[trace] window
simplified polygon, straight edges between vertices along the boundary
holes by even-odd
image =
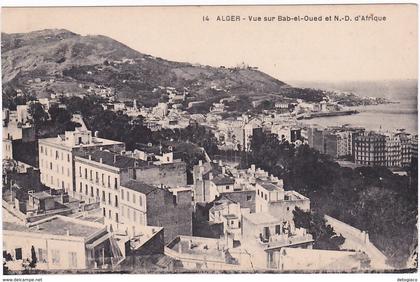
[[[103,185],[105,184],[104,179],[104,174],[102,172],[102,180],[101,178],[102,182],[102,186]]]
[[[114,183],[114,188],[117,189],[118,189],[118,180],[115,176]]]
[[[127,193],[127,201],[130,201],[130,195],[128,190]]]
[[[92,174],[92,170],[90,170],[90,178],[91,182],[93,179]]]
[[[91,197],[95,196],[94,195],[94,189],[92,185],[91,187]]]
[[[110,176],[108,174],[108,189],[110,186]]]
[[[88,195],[88,186],[86,183],[85,188],[85,194]]]
[[[95,179],[98,184],[99,180],[98,172],[96,172],[96,176]]]
[[[85,168],[85,179],[89,178],[87,176],[87,168]]]
[[[132,198],[133,200],[133,204],[136,204],[136,198],[134,193]]]
[[[46,261],[47,256],[46,255],[46,250],[41,248],[38,248],[38,250],[37,257],[39,262],[43,262]]]
[[[142,205],[142,197],[140,194],[139,199],[139,203],[141,207]]]
[[[230,188],[230,186],[228,184],[226,187],[226,190],[229,190]]]
[[[115,207],[118,207],[118,197],[119,196],[115,195]]]
[[[118,224],[119,221],[119,216],[117,212],[115,215],[115,219]]]
[[[280,225],[276,225],[275,228],[275,234],[280,234]]]
[[[97,187],[96,192],[96,197],[99,198],[99,189]]]
[[[111,210],[108,211],[109,219],[112,219],[112,214]]]
[[[43,146],[40,146],[41,153],[44,153]]]
[[[16,248],[15,251],[15,259],[17,260],[21,260],[22,258],[22,248]]]
[[[52,263],[55,264],[59,264],[60,262],[60,254],[59,250],[51,250],[52,259]]]
[[[56,155],[55,158],[56,160],[59,159],[59,153],[60,152],[56,151]]]
[[[105,218],[106,214],[106,210],[107,209],[103,208],[103,215]]]
[[[77,268],[77,253],[75,252],[69,252],[69,267],[72,269]]]
[[[102,191],[102,202],[105,203],[105,191]]]
[[[121,189],[121,197],[123,201],[124,199],[124,191],[125,190]]]
[[[265,194],[265,200],[267,200],[267,194]]]
[[[111,193],[108,193],[108,204],[112,205],[111,204]]]
[[[67,161],[70,162],[70,154],[67,154]]]
[[[81,181],[80,184],[80,193],[84,192],[83,191],[83,187],[81,186],[83,186]]]
[[[123,218],[125,215],[125,206],[122,206],[122,210],[121,210]]]
[[[136,222],[137,218],[137,213],[134,209],[133,211],[133,221]]]
[[[50,162],[50,170],[52,170],[52,162]]]

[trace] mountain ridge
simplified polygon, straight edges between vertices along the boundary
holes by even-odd
[[[267,98],[275,100],[287,97],[299,98],[301,89],[293,87],[271,76],[252,67],[244,66],[232,68],[206,66],[187,63],[170,61],[139,52],[122,43],[103,35],[87,35],[83,36],[64,29],[46,29],[24,33],[2,33],[2,74],[3,86],[7,85],[39,97],[47,97],[52,93],[70,93],[87,94],[85,90],[90,88],[101,87],[108,88],[122,100],[138,98],[141,103],[156,103],[162,96],[162,91],[155,91],[163,87],[172,87],[180,91],[189,93],[188,99],[192,101],[205,100],[244,95],[254,100]],[[322,93],[317,93],[316,99],[322,99]]]

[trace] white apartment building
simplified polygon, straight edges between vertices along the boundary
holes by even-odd
[[[74,156],[77,151],[86,150],[99,147],[106,148],[111,148],[114,150],[124,150],[125,146],[124,143],[100,138],[92,136],[91,131],[82,130],[78,128],[74,131],[66,131],[64,135],[58,135],[57,137],[41,139],[39,141],[39,165],[41,176],[41,182],[48,187],[55,189],[62,189],[69,193],[75,189],[75,185],[74,181],[75,177],[74,172]]]

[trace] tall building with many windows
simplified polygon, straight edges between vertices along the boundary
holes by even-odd
[[[125,149],[124,143],[100,138],[92,135],[91,131],[76,128],[76,131],[67,131],[62,135],[58,135],[57,137],[40,139],[38,147],[39,153],[39,165],[41,176],[41,182],[48,187],[59,190],[60,189],[70,192],[74,189],[74,178],[74,157],[76,152],[83,150],[91,150],[95,148],[108,148],[117,151],[121,151]]]
[[[134,157],[128,152],[115,153],[107,150],[80,151],[75,158],[75,185],[70,194],[74,197],[89,203],[98,203],[102,211],[105,224],[132,237],[139,236],[145,226],[164,227],[164,233],[165,241],[170,239],[179,234],[191,235],[192,225],[192,190],[186,187],[186,176],[185,163],[156,164],[152,161],[145,161]],[[180,190],[176,187],[184,187]]]
[[[371,166],[386,166],[386,154],[385,156],[386,148],[386,136],[372,132],[368,132],[363,135],[357,136],[354,141],[354,147],[355,163],[357,164]]]

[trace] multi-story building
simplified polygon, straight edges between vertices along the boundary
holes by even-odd
[[[165,238],[171,238],[173,233],[185,231],[189,236],[192,229],[182,225],[185,221],[191,225],[192,200],[192,189],[183,189],[186,191],[178,191],[172,192],[165,187],[186,186],[186,170],[183,162],[158,165],[132,157],[128,152],[119,154],[104,150],[98,150],[93,152],[79,152],[75,159],[75,180],[76,184],[72,193],[74,197],[90,203],[99,203],[107,225],[111,225],[116,229],[121,230],[131,236],[136,236],[140,230],[139,226],[151,225],[165,227]],[[184,229],[175,231],[173,226],[177,226]],[[178,214],[183,215],[176,218]],[[159,216],[163,217],[156,220]]]
[[[283,185],[283,181],[279,179],[278,183],[265,180],[265,181],[258,180],[255,185],[256,193],[256,213],[269,213],[277,218],[288,221],[293,221],[293,212],[297,206],[300,210],[309,211],[310,209],[310,200],[306,197],[302,195],[295,191],[284,191]]]
[[[11,139],[10,140],[10,136],[9,138],[3,138],[2,145],[3,150],[2,151],[2,159],[13,159],[13,143]]]
[[[411,153],[411,163],[414,164],[412,163],[416,164],[418,159],[418,135],[413,135],[411,139],[410,149]]]
[[[327,154],[335,158],[347,156],[351,156],[353,153],[353,141],[354,137],[358,135],[358,131],[354,129],[343,127],[331,127],[324,129],[314,127],[310,127],[308,131],[308,142],[309,146],[315,149],[324,154]]]
[[[131,180],[122,183],[120,188],[121,202],[121,206],[120,210],[122,215],[121,222],[127,230],[127,233],[134,236],[137,234],[136,229],[143,225],[164,227],[164,241],[167,243],[178,235],[192,235],[192,190],[186,187],[172,188],[163,188],[149,185],[139,181]]]
[[[267,212],[259,213],[255,213],[243,214],[242,219],[242,233],[241,248],[246,249],[250,255],[254,266],[263,269],[279,269],[279,259],[281,248],[285,247],[304,248],[312,248],[313,240],[312,235],[308,233],[305,228],[296,228],[293,221],[285,221]]]
[[[251,144],[253,136],[259,132],[263,132],[262,131],[261,123],[259,122],[260,121],[255,119],[253,120],[252,120],[243,126],[243,133],[244,131],[243,137],[242,148],[246,151],[250,151],[251,149]]]
[[[360,165],[373,166],[386,166],[386,158],[385,154],[386,146],[386,136],[372,132],[369,132],[362,135],[356,137],[354,143],[354,147],[355,163]]]
[[[300,128],[281,125],[275,125],[271,127],[271,133],[276,134],[278,137],[280,141],[286,141],[290,143],[293,143],[297,141],[302,139],[301,130]]]
[[[402,167],[406,167],[410,166],[411,162],[411,147],[410,134],[403,131],[399,131],[395,135],[399,140],[401,148],[401,165]]]
[[[386,166],[389,167],[401,167],[402,159],[401,148],[401,144],[400,140],[397,136],[390,134],[386,136],[385,150],[386,162]]]
[[[319,128],[315,127],[310,127],[308,130],[308,146],[320,152],[324,152],[324,141],[323,130]]]
[[[62,189],[70,193],[76,189],[75,183],[74,164],[74,157],[76,152],[98,148],[111,149],[117,151],[122,151],[125,147],[124,143],[100,138],[92,135],[91,131],[82,130],[77,127],[75,131],[66,131],[64,135],[59,135],[54,138],[50,138],[40,139],[38,144],[39,150],[39,166],[41,174],[41,182],[48,187],[55,189]]]

